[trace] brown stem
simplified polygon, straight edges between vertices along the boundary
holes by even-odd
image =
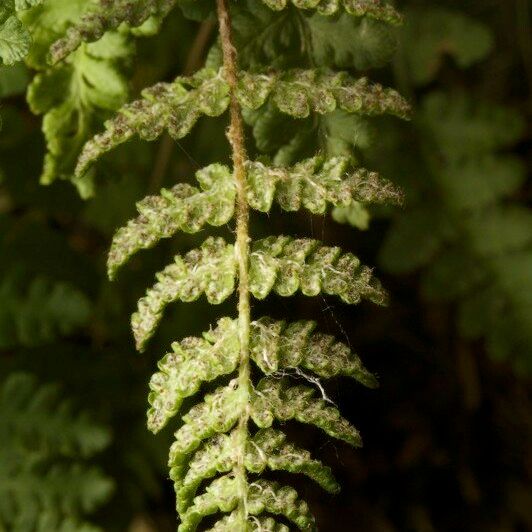
[[[241,526],[244,529],[248,517],[247,504],[248,488],[247,475],[244,460],[247,448],[249,413],[251,394],[250,366],[249,353],[250,311],[249,276],[248,268],[249,258],[249,207],[246,194],[246,172],[245,168],[246,154],[244,135],[244,127],[240,105],[236,97],[237,83],[237,53],[232,41],[231,23],[227,0],[217,0],[217,9],[223,57],[224,74],[230,89],[230,124],[227,134],[232,150],[235,183],[237,191],[237,220],[235,249],[239,270],[239,289],[238,312],[240,348],[240,360],[238,382],[239,392],[245,405],[236,430],[236,446],[235,450],[236,462],[233,473],[238,485],[239,497],[239,513]]]

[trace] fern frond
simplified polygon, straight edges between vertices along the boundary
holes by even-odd
[[[195,249],[187,253],[184,257],[176,256],[174,262],[156,275],[157,282],[138,303],[138,311],[132,316],[131,323],[138,350],[142,350],[149,339],[154,333],[157,326],[161,319],[165,307],[170,303],[177,300],[187,302],[196,301],[204,292],[210,304],[218,304],[222,302],[234,292],[236,271],[236,264],[234,256],[234,246],[228,244],[221,238],[209,237],[199,249]]]
[[[315,399],[315,389],[304,386],[290,386],[287,378],[278,379],[266,377],[258,383],[254,392],[251,410],[251,418],[261,428],[270,427],[275,420],[286,421],[293,419],[302,423],[315,425],[330,436],[348,443],[356,447],[362,447],[362,442],[359,433],[346,419],[342,418],[337,408],[332,406],[328,406],[324,399]]]
[[[228,222],[234,214],[235,188],[229,169],[224,165],[214,164],[196,172],[196,177],[202,190],[186,184],[178,184],[169,190],[163,189],[160,195],[147,197],[136,205],[140,216],[132,220],[115,234],[108,258],[108,274],[112,280],[118,270],[136,251],[153,247],[160,239],[171,237],[179,230],[191,233],[198,232],[205,224],[220,226]]]
[[[75,175],[83,175],[91,164],[105,153],[130,139],[136,134],[147,141],[153,141],[166,130],[175,139],[180,139],[187,135],[202,114],[213,117],[221,115],[227,108],[229,101],[229,89],[221,72],[210,69],[204,69],[191,77],[179,77],[172,83],[160,83],[143,91],[141,99],[125,105],[116,116],[105,123],[105,131],[87,142],[78,160]]]
[[[170,467],[181,466],[187,459],[189,454],[196,450],[203,441],[219,433],[228,432],[235,424],[243,408],[247,406],[241,389],[237,388],[236,381],[231,381],[227,386],[219,388],[211,394],[206,395],[202,402],[192,407],[183,418],[184,424],[175,434],[175,440],[170,449],[169,462]]]
[[[155,275],[158,282],[140,300],[131,322],[137,348],[142,351],[159,324],[166,306],[175,301],[192,302],[205,293],[208,303],[219,304],[234,293],[238,277],[238,318],[221,318],[216,327],[200,337],[174,342],[150,382],[148,428],[157,433],[179,412],[185,399],[198,395],[203,384],[218,387],[189,409],[175,431],[168,462],[175,487],[181,532],[194,532],[204,518],[225,512],[210,530],[221,532],[316,530],[308,507],[293,489],[252,477],[268,470],[304,474],[332,494],[340,489],[329,468],[305,451],[286,441],[285,435],[271,425],[292,420],[317,427],[330,436],[355,446],[362,446],[359,433],[328,399],[318,378],[349,376],[372,388],[378,383],[348,346],[314,330],[315,322],[297,321],[289,324],[265,317],[251,321],[250,295],[262,300],[272,291],[285,298],[299,291],[306,296],[335,295],[351,305],[366,299],[381,305],[386,303],[386,291],[356,256],[312,239],[273,236],[252,242],[249,232],[249,209],[268,212],[275,200],[286,212],[303,208],[323,215],[330,206],[348,208],[366,203],[402,203],[402,192],[375,173],[356,166],[353,157],[332,157],[330,152],[352,155],[350,151],[308,145],[306,151],[297,149],[308,139],[308,126],[321,129],[333,144],[353,145],[353,120],[344,118],[388,114],[408,119],[411,107],[396,91],[325,68],[276,70],[254,61],[243,62],[250,69],[239,71],[231,35],[231,15],[226,0],[217,0],[221,47],[210,58],[208,67],[189,77],[178,77],[173,83],[161,83],[143,91],[141,99],[124,106],[114,118],[105,123],[105,130],[84,145],[75,173],[80,178],[99,157],[136,135],[151,142],[167,131],[174,140],[186,136],[201,116],[219,116],[230,107],[230,125],[227,131],[234,168],[214,164],[196,173],[200,188],[181,184],[137,204],[139,215],[116,233],[107,265],[110,278],[136,252],[180,231],[197,232],[207,225],[218,226],[229,222],[237,211],[235,244],[211,237]],[[262,128],[271,133],[275,119],[259,123],[270,111],[302,120],[316,112],[315,119],[296,121],[304,130],[295,132],[287,151],[319,154],[294,164],[296,157],[276,158],[276,163],[288,162],[284,167],[246,159],[243,111],[253,123],[255,133]],[[401,19],[393,8],[378,0],[291,0],[296,7],[330,15],[343,6],[348,13],[394,24]],[[62,41],[67,50],[82,40],[79,27]],[[290,384],[290,376],[306,378],[320,389],[321,398],[312,387]],[[96,38],[112,19],[95,23],[86,38]],[[272,9],[285,9],[288,0],[264,0]],[[303,29],[297,29],[304,49],[313,38]],[[136,0],[131,6],[154,5],[154,0]],[[303,64],[331,65],[335,62],[309,60]],[[267,375],[256,384],[254,376],[259,370]],[[291,522],[290,528],[267,513]],[[201,495],[196,494],[208,480],[209,485]],[[352,56],[352,46],[342,56]],[[258,430],[249,430],[253,422]],[[223,62],[216,55],[221,50]]]
[[[84,42],[92,42],[98,40],[108,31],[117,29],[123,22],[132,27],[139,27],[151,17],[164,18],[176,4],[176,0],[99,0],[98,4],[90,6],[89,11],[84,14],[78,22],[67,30],[66,36],[54,43],[50,50],[50,58],[53,63],[60,61],[74,51]]]
[[[264,299],[272,290],[282,296],[291,296],[299,289],[304,295],[314,296],[322,292],[329,295],[336,295],[348,304],[357,304],[364,298],[380,305],[385,304],[387,297],[378,280],[373,277],[371,269],[361,265],[360,260],[351,253],[342,253],[340,248],[323,246],[318,240],[308,239],[296,239],[286,236],[273,236],[258,241],[253,245],[250,257],[250,291],[257,299]]]
[[[334,15],[343,7],[346,12],[352,15],[359,17],[363,16],[395,25],[401,24],[403,19],[401,15],[389,4],[382,0],[290,0],[293,5],[299,9],[307,10],[314,9],[322,15]],[[289,2],[289,0],[262,0],[270,9],[278,11],[286,8]]]
[[[311,531],[315,529],[315,524],[307,504],[298,498],[298,493],[291,487],[280,487],[278,483],[262,480],[258,480],[250,485],[248,501],[248,513],[253,516],[267,513],[281,515],[288,519],[302,531]],[[206,489],[206,493],[195,498],[193,504],[182,516],[182,522],[178,528],[179,532],[194,532],[203,518],[219,512],[230,512],[238,505],[238,489],[236,480],[228,475],[213,481]],[[236,517],[233,530],[240,530]]]
[[[259,162],[247,162],[248,200],[251,207],[259,211],[269,212],[274,199],[280,204],[281,208],[287,211],[296,211],[303,207],[316,214],[325,213],[328,203],[334,206],[347,206],[353,202],[401,204],[403,199],[402,191],[388,181],[380,178],[377,173],[361,168],[348,172],[351,162],[348,157],[336,157],[327,159],[320,155],[300,162],[292,167],[271,167]]]
[[[231,373],[236,369],[240,349],[237,321],[229,318],[222,318],[215,329],[203,334],[203,338],[191,337],[172,344],[173,352],[166,355],[158,364],[160,371],[154,374],[150,382],[150,391],[149,400],[151,407],[148,412],[148,428],[155,433],[162,429],[173,416],[178,412],[184,398],[189,397],[197,392],[202,382],[207,382]],[[332,336],[313,332],[317,323],[310,321],[300,321],[289,324],[267,318],[262,318],[252,323],[250,335],[250,356],[263,372],[267,374],[286,369],[299,368],[309,370],[321,377],[328,378],[340,375],[354,378],[366,386],[374,387],[378,385],[376,378],[364,368],[358,356],[351,352],[348,346],[340,342],[336,342]]]
[[[42,2],[42,0],[3,0],[3,4],[0,8],[0,60],[6,65],[11,65],[23,59],[28,53],[32,43],[32,39],[30,33],[18,16],[19,13],[32,7]]]
[[[322,156],[316,156],[289,168],[268,166],[260,162],[247,161],[248,200],[251,208],[268,213],[274,200],[286,211],[295,211],[303,207],[314,213],[323,214],[329,204],[336,207],[349,205],[354,201],[369,203],[379,203],[383,202],[400,204],[403,198],[401,190],[388,181],[380,178],[377,173],[361,169],[348,172],[351,163],[348,157],[326,159]],[[171,237],[179,230],[191,233],[197,232],[206,225],[219,226],[228,222],[234,214],[235,188],[229,168],[219,164],[214,164],[195,172],[201,189],[185,184],[178,184],[169,190],[163,189],[159,195],[146,197],[136,205],[140,215],[115,233],[108,258],[108,275],[113,280],[117,271],[130,257],[141,249],[150,248],[161,239]]]
[[[364,298],[380,305],[386,304],[387,296],[380,283],[373,275],[371,269],[362,265],[357,257],[350,253],[342,253],[340,248],[322,246],[318,240],[308,239],[296,239],[286,236],[275,236],[257,241],[252,247],[249,266],[250,292],[258,299],[264,299],[272,290],[282,296],[292,296],[299,290],[305,295],[314,296],[322,292],[329,295],[336,295],[348,304],[357,304]],[[138,303],[138,311],[132,315],[131,324],[137,347],[141,352],[154,333],[168,304],[180,300],[184,302],[196,301],[204,292],[210,304],[220,304],[234,292],[237,268],[233,245],[228,244],[221,238],[209,237],[200,248],[188,252],[184,257],[176,256],[174,262],[156,275],[157,282]]]
[[[223,70],[204,69],[191,77],[179,77],[172,83],[160,83],[142,92],[143,98],[123,107],[114,118],[106,122],[104,132],[96,136],[86,144],[78,160],[76,175],[81,176],[95,160],[137,134],[145,140],[153,141],[166,129],[174,139],[180,139],[187,135],[202,114],[209,116],[219,116],[227,109],[229,102],[229,87],[223,76]],[[350,113],[366,115],[392,114],[407,119],[410,113],[410,106],[395,90],[383,88],[380,84],[372,84],[365,78],[355,79],[345,72],[333,73],[326,70],[292,70],[276,74],[259,74],[240,71],[237,98],[243,107],[254,110],[271,100],[281,112],[296,118],[306,118],[311,111],[321,114],[329,113],[338,108]]]
[[[73,286],[67,283],[57,282],[41,277],[29,279],[19,271],[6,273],[0,285],[0,299],[2,303],[0,309],[0,348],[12,348],[18,346],[36,346],[48,343],[62,336],[67,336],[78,330],[87,324],[91,313],[91,304],[86,295]]]
[[[112,482],[99,470],[87,464],[86,460],[109,445],[110,436],[107,430],[91,421],[86,414],[75,412],[70,402],[60,398],[58,386],[49,384],[41,385],[34,376],[23,373],[13,373],[0,385],[0,429],[3,439],[0,449],[0,529],[5,530],[34,530],[42,532],[49,530],[81,530],[94,532],[98,529],[80,521],[86,514],[90,513],[108,499],[113,487]]]
[[[289,527],[276,521],[271,517],[259,517],[253,516],[249,518],[247,523],[242,523],[237,511],[233,511],[230,515],[223,518],[216,523],[208,532],[231,532],[235,530],[235,527],[240,526],[240,529],[245,532],[290,532]]]
[[[312,112],[323,114],[329,113],[338,108],[348,112],[366,115],[392,114],[402,118],[408,118],[410,114],[410,106],[395,90],[383,88],[380,84],[371,83],[367,78],[355,79],[345,72],[332,72],[325,69],[294,69],[275,74],[264,74],[245,72],[240,73],[237,96],[243,107],[254,110],[264,105],[269,98],[281,112],[296,118],[305,118]]]
[[[261,474],[267,468],[273,471],[280,470],[304,475],[313,480],[328,492],[335,493],[339,490],[339,486],[332,474],[331,469],[317,460],[312,459],[310,453],[286,441],[286,437],[281,431],[269,428],[259,430],[249,442],[244,462],[247,470],[255,474]],[[190,505],[201,483],[219,473],[228,473],[234,466],[238,457],[235,455],[236,441],[236,433],[227,434],[218,434],[197,451],[189,463],[185,466],[176,466],[171,469],[171,477],[175,484],[177,499],[177,508],[180,513],[184,512]]]
[[[359,357],[344,343],[335,341],[333,336],[320,333],[313,333],[316,326],[316,322],[303,320],[287,324],[282,321],[277,321],[264,317],[252,323],[250,338],[250,356],[263,372],[267,374],[290,368],[302,368],[311,371],[322,378],[329,378],[341,375],[353,378],[366,386],[373,388],[378,387],[378,381],[363,365]]]
[[[202,382],[211,381],[219,377],[233,372],[238,364],[239,348],[237,322],[228,318],[224,318],[219,321],[216,329],[204,334],[204,338],[190,337],[172,344],[173,352],[166,355],[158,364],[160,371],[152,376],[150,383],[150,389],[149,402],[151,406],[148,412],[148,428],[156,434],[178,411],[184,398],[189,397],[197,392]]]

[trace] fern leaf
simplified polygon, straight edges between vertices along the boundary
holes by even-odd
[[[390,182],[379,178],[378,174],[364,169],[358,169],[349,174],[350,159],[346,157],[338,157],[327,159],[321,155],[300,162],[291,168],[270,167],[260,162],[248,162],[248,200],[251,207],[262,212],[269,212],[274,198],[285,211],[296,211],[303,207],[316,214],[324,213],[329,203],[335,206],[348,206],[354,201],[369,203],[390,203],[401,204],[403,197],[401,191]]]
[[[281,112],[296,118],[305,118],[312,112],[324,114],[334,111],[337,107],[348,112],[367,115],[392,114],[402,118],[408,118],[410,113],[410,105],[393,89],[384,89],[380,84],[372,84],[365,78],[355,79],[345,72],[334,73],[327,70],[307,70],[295,69],[285,71],[279,74],[260,74],[241,72],[239,82],[237,96],[241,104],[247,109],[256,109],[265,104],[270,97]]]
[[[258,240],[253,246],[250,258],[250,292],[259,299],[263,299],[273,290],[281,296],[292,296],[299,288],[304,295],[314,296],[322,292],[339,297],[348,304],[357,304],[364,298],[381,305],[386,304],[387,298],[386,293],[367,267],[362,266],[358,258],[349,253],[342,254],[340,248],[322,247],[319,241],[310,239],[294,239],[285,235]],[[184,257],[176,256],[174,262],[156,275],[157,282],[138,303],[138,311],[132,315],[131,324],[137,347],[141,352],[154,333],[168,304],[178,300],[189,302],[198,299],[203,292],[211,304],[219,304],[234,292],[237,269],[233,245],[226,244],[222,238],[209,237],[200,248],[188,252]]]
[[[71,177],[82,146],[99,129],[101,117],[119,108],[127,98],[128,88],[122,70],[131,53],[126,37],[117,33],[109,33],[99,42],[81,47],[68,62],[42,72],[35,77],[28,90],[28,101],[33,112],[44,115],[43,127],[48,149],[41,178],[42,184],[49,184],[58,179],[72,179],[83,197],[90,197],[93,192],[93,175],[90,173],[78,178]]]
[[[341,375],[350,377],[371,388],[378,387],[377,379],[363,366],[359,357],[351,351],[347,345],[340,342],[336,342],[332,336],[313,332],[317,324],[312,321],[298,321],[288,324],[268,318],[261,318],[252,323],[250,342],[250,355],[264,373],[268,374],[281,370],[291,368],[301,368],[309,370],[323,378],[329,378]]]
[[[227,109],[229,88],[223,77],[223,70],[204,69],[190,78],[179,77],[172,84],[160,83],[142,92],[143,98],[123,107],[116,117],[105,123],[106,130],[95,137],[85,145],[78,161],[76,176],[81,176],[95,160],[137,134],[145,140],[155,140],[166,129],[175,140],[187,135],[201,115],[218,116]],[[410,115],[410,105],[393,89],[384,89],[380,84],[371,84],[366,78],[354,79],[346,73],[334,73],[324,70],[294,70],[276,74],[255,74],[247,72],[240,72],[237,97],[243,107],[256,110],[270,100],[284,113],[297,118],[306,118],[311,111],[321,114],[329,113],[338,108],[348,112],[366,115],[391,114],[404,118]]]
[[[316,9],[321,15],[332,15],[337,13],[342,6],[347,13],[359,17],[365,16],[374,19],[386,22],[390,24],[397,25],[402,24],[402,17],[392,6],[381,0],[291,0],[295,7],[305,10],[312,9]],[[267,6],[273,10],[280,10],[285,9],[288,4],[288,0],[262,0]]]
[[[138,303],[138,311],[133,315],[131,320],[132,328],[138,349],[142,351],[146,343],[153,334],[162,317],[163,310],[169,303],[178,300],[189,302],[198,299],[203,292],[211,304],[218,304],[222,302],[233,293],[235,285],[236,265],[234,257],[234,247],[225,243],[222,238],[209,237],[200,248],[188,252],[184,257],[176,256],[174,262],[156,275],[157,282]]]
[[[31,38],[26,28],[13,11],[11,14],[0,11],[0,58],[5,65],[12,65],[24,58],[29,51],[31,44]],[[3,6],[1,9],[6,10]]]
[[[91,311],[91,303],[84,294],[70,284],[59,282],[54,282],[49,279],[38,277],[30,280],[16,271],[6,275],[0,284],[0,297],[2,304],[0,311],[0,348],[11,348],[17,346],[36,346],[48,343],[62,336],[68,336],[87,324]]]
[[[92,42],[101,38],[105,32],[117,29],[123,22],[132,27],[139,27],[151,17],[163,18],[171,11],[177,0],[120,0],[116,1],[99,0],[99,3],[90,7],[89,11],[84,14],[77,23],[68,29],[66,36],[54,43],[50,50],[51,61],[55,63],[63,59],[78,48],[84,42]]]
[[[281,296],[291,296],[299,289],[304,295],[315,296],[322,291],[327,294],[339,296],[345,303],[356,304],[364,298],[381,305],[386,303],[386,294],[377,280],[373,278],[371,270],[360,263],[359,259],[349,253],[342,254],[340,248],[322,246],[319,241],[311,239],[296,239],[286,236],[277,236],[258,241],[253,245],[250,260],[250,291],[257,299],[263,299],[273,290]]]
[[[3,0],[3,4],[0,8],[0,60],[6,65],[11,65],[23,59],[28,53],[32,43],[32,39],[30,33],[23,22],[19,18],[19,13],[40,4],[43,0]]]
[[[204,517],[220,512],[230,512],[235,508],[238,502],[238,492],[236,480],[228,476],[224,476],[213,481],[206,489],[206,493],[194,499],[194,503],[185,513],[181,515],[181,523],[178,528],[178,532],[194,532]]]
[[[237,321],[229,318],[222,318],[214,330],[204,333],[203,338],[190,337],[172,345],[173,352],[166,355],[159,363],[159,370],[151,379],[149,400],[151,407],[148,412],[148,427],[153,433],[159,432],[178,411],[184,398],[189,397],[197,392],[202,382],[212,381],[220,376],[232,373],[236,367],[240,350]],[[340,342],[336,342],[332,336],[316,333],[312,334],[317,323],[310,321],[301,321],[288,324],[266,318],[262,318],[252,323],[250,335],[250,356],[265,373],[273,373],[279,370],[293,368],[301,368],[309,370],[321,377],[328,378],[340,375],[349,376],[370,387],[377,387],[377,379],[364,368],[358,356],[351,352],[348,346]]]
[[[286,436],[280,431],[271,428],[259,430],[249,443],[244,462],[247,470],[252,473],[261,474],[267,468],[274,471],[279,470],[306,475],[331,494],[339,491],[339,486],[333,476],[330,468],[324,465],[318,460],[312,459],[310,453],[292,444],[286,442]],[[195,494],[201,483],[205,480],[213,477],[218,473],[227,473],[233,468],[236,462],[235,449],[235,433],[228,434],[218,434],[197,451],[187,466],[180,466],[172,468],[171,475],[175,483],[177,499],[177,508],[180,513],[184,512],[190,505]]]
[[[179,466],[185,462],[189,454],[196,450],[202,441],[211,437],[218,433],[225,433],[233,427],[239,417],[242,410],[247,405],[243,399],[242,391],[237,388],[235,381],[231,381],[228,386],[219,388],[214,393],[206,395],[203,401],[197,405],[193,406],[183,418],[184,424],[175,434],[175,440],[170,449],[169,464],[171,468]]]
[[[276,379],[267,377],[262,379],[257,385],[251,409],[251,416],[254,422],[261,428],[270,427],[275,420],[284,421],[294,419],[302,423],[315,425],[330,436],[358,447],[363,445],[358,431],[345,419],[340,416],[338,409],[332,406],[327,406],[325,399],[318,399],[314,398],[315,390],[305,386],[296,386],[290,387],[287,379]]]
[[[205,69],[190,78],[179,77],[172,84],[160,83],[142,92],[142,99],[125,105],[114,118],[105,123],[105,131],[95,137],[86,144],[79,158],[75,174],[81,177],[95,160],[137,134],[145,140],[153,141],[166,129],[174,139],[180,139],[187,135],[201,115],[218,116],[226,110],[229,102],[228,87],[220,71]]]
[[[170,418],[178,412],[184,398],[189,397],[197,392],[202,382],[211,381],[219,377],[233,372],[237,366],[239,354],[239,348],[237,322],[228,318],[219,321],[216,329],[204,334],[204,338],[189,337],[179,343],[175,342],[172,346],[173,352],[165,356],[159,363],[160,372],[153,375],[150,384],[151,392],[149,396],[149,400],[151,407],[148,413],[148,427],[152,432],[156,433],[164,427]]]
[[[252,473],[261,473],[267,468],[273,470],[303,474],[312,479],[325,490],[331,493],[337,493],[340,488],[333,475],[330,468],[326,466],[318,460],[312,459],[309,452],[287,442],[285,434],[278,430],[268,428],[259,430],[252,439],[248,447],[248,452],[245,459],[246,467]]]
[[[346,157],[339,157],[326,160],[321,155],[301,162],[292,168],[270,167],[258,162],[247,161],[248,199],[251,208],[268,213],[274,199],[287,211],[299,210],[302,206],[317,214],[325,212],[328,204],[336,206],[349,206],[353,201],[374,202],[402,203],[402,192],[390,182],[379,178],[378,174],[360,168],[348,174],[350,160]],[[112,280],[118,270],[136,251],[153,247],[160,239],[172,237],[178,230],[192,233],[200,230],[206,223],[216,227],[227,223],[234,214],[235,188],[229,168],[219,164],[214,164],[196,172],[196,179],[200,182],[201,191],[187,184],[178,184],[170,190],[163,189],[159,196],[148,196],[136,205],[140,215],[132,220],[115,234],[108,258],[108,274]]]
[[[110,279],[114,278],[117,270],[138,250],[150,248],[162,238],[172,237],[179,229],[191,233],[199,231],[206,223],[216,227],[225,224],[232,218],[234,210],[235,190],[231,174],[227,167],[216,163],[196,172],[196,177],[201,187],[201,191],[194,187],[184,184],[178,184],[169,190],[163,189],[159,196],[148,196],[136,205],[140,215],[118,231],[114,238],[108,258],[108,272]]]
[[[259,515],[265,512],[284,516],[296,525],[299,530],[308,531],[315,530],[315,523],[306,503],[298,499],[298,494],[294,489],[287,487],[279,487],[278,483],[262,480],[258,480],[250,485],[248,500],[248,510],[251,515]],[[206,493],[195,498],[193,504],[182,516],[182,521],[178,532],[194,532],[203,518],[218,512],[230,512],[236,507],[238,500],[238,492],[236,480],[228,475],[213,481],[206,489]]]
[[[80,521],[86,514],[92,512],[108,498],[112,490],[112,482],[99,470],[88,465],[84,459],[89,458],[106,447],[110,439],[108,431],[90,420],[86,414],[80,414],[74,411],[70,402],[60,398],[58,387],[50,384],[40,385],[34,376],[23,373],[15,373],[9,375],[0,387],[0,431],[3,436],[3,443],[0,449],[0,500],[0,528],[7,530],[75,530],[95,531],[93,527]]]
[[[245,532],[290,532],[289,527],[276,521],[271,517],[258,517],[254,516],[249,519],[247,523],[241,524],[240,521],[240,517],[237,511],[236,511],[218,521],[208,532],[232,532],[238,527]]]

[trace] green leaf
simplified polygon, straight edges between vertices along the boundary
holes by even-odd
[[[338,493],[339,487],[330,470],[319,461],[311,458],[310,453],[291,444],[286,442],[286,436],[280,431],[273,429],[263,429],[258,431],[248,443],[246,455],[244,461],[247,470],[254,474],[262,474],[266,468],[276,471],[280,470],[295,473],[302,474],[315,481],[324,489],[332,493]],[[181,514],[189,508],[196,493],[202,482],[213,477],[218,473],[228,473],[236,464],[237,432],[233,431],[230,435],[220,434],[215,436],[196,452],[187,467],[176,467],[172,469],[172,478],[175,483],[178,510]]]
[[[135,101],[124,106],[115,117],[105,122],[105,131],[86,143],[79,157],[75,174],[80,177],[84,175],[92,164],[104,154],[130,139],[136,134],[145,140],[152,141],[159,137],[166,129],[176,141],[187,135],[203,113],[209,116],[218,116],[226,110],[229,103],[229,89],[220,72],[204,69],[193,76],[188,78],[179,77],[172,83],[160,83],[142,92],[142,99]]]
[[[347,68],[354,68],[361,70],[383,66],[391,59],[396,47],[396,34],[387,24],[367,18],[355,18],[345,13],[333,17],[320,15],[318,13],[303,19],[308,26],[308,30],[312,43],[312,51],[315,63],[320,66]]]
[[[289,386],[288,379],[282,378],[267,377],[262,379],[256,386],[251,409],[251,418],[261,428],[269,428],[275,420],[283,422],[293,419],[302,423],[314,425],[322,430],[331,437],[344,441],[356,447],[362,447],[362,441],[358,432],[346,419],[341,417],[337,408],[329,405],[324,399],[315,397],[315,390],[306,386]]]
[[[282,515],[288,519],[302,531],[312,531],[316,530],[314,520],[306,503],[298,499],[298,494],[294,489],[287,487],[280,487],[278,483],[261,480],[257,480],[250,485],[248,500],[248,510],[251,515],[258,515],[265,513]],[[224,476],[212,482],[206,489],[206,493],[195,498],[194,503],[182,516],[182,520],[178,532],[194,532],[203,518],[219,512],[230,512],[237,506],[239,497],[237,480],[229,476]],[[239,518],[233,518],[232,522],[233,530],[241,530],[242,526],[237,524]]]
[[[56,282],[40,277],[35,278],[28,283],[26,277],[15,271],[5,276],[0,284],[0,297],[2,304],[0,311],[0,347],[5,349],[20,346],[37,346],[50,343],[62,336],[67,336],[87,325],[91,312],[90,302],[84,294],[74,287],[66,283]]]
[[[257,299],[264,299],[272,290],[284,297],[293,295],[298,289],[306,296],[315,296],[322,292],[340,297],[347,304],[356,304],[365,299],[381,305],[385,305],[388,297],[378,281],[374,278],[370,269],[362,265],[357,257],[349,253],[342,254],[341,248],[322,246],[319,241],[310,239],[295,239],[285,236],[271,237],[255,242],[252,248],[249,271],[251,292]]]
[[[216,226],[224,225],[233,217],[235,197],[236,192],[232,175],[227,167],[219,164],[213,164],[195,173],[201,189],[185,184],[177,184],[171,190],[162,189],[160,196],[148,196],[136,205],[140,215],[118,231],[114,237],[108,258],[108,275],[112,280],[115,276],[117,270],[134,254],[141,249],[146,249],[155,245],[160,239],[171,237],[179,230],[191,233],[201,230],[205,224]]]
[[[49,184],[58,179],[69,179],[76,185],[82,197],[90,197],[94,190],[94,175],[74,176],[74,169],[82,147],[88,139],[96,132],[105,116],[122,105],[128,95],[128,86],[121,70],[131,51],[124,36],[117,34],[108,34],[97,43],[83,46],[74,53],[68,62],[42,72],[35,77],[28,90],[28,100],[33,112],[37,114],[44,114],[43,127],[48,149],[41,178],[42,184]]]
[[[401,41],[404,47],[404,56],[407,62],[410,76],[416,85],[424,85],[432,81],[436,76],[445,57],[450,55],[461,69],[465,69],[486,58],[493,48],[493,35],[487,26],[475,19],[456,11],[452,11],[441,7],[428,7],[430,8],[412,9],[407,12]]]
[[[50,56],[53,63],[62,60],[77,49],[83,42],[93,42],[98,40],[108,31],[118,29],[122,22],[133,28],[137,28],[146,22],[151,17],[159,22],[171,11],[177,0],[116,0],[112,2],[100,0],[97,4],[89,4],[89,8],[67,31],[65,36],[54,43],[50,50]]]
[[[216,329],[204,334],[204,338],[190,337],[172,344],[172,353],[167,354],[158,364],[160,371],[151,377],[150,386],[149,402],[151,406],[148,412],[148,428],[155,433],[161,430],[167,423],[179,410],[184,399],[193,395],[197,392],[203,382],[212,381],[221,376],[232,373],[237,367],[240,352],[236,321],[226,318],[219,321]]]
[[[31,45],[31,37],[21,21],[14,14],[2,22],[0,22],[0,57],[5,65],[12,65],[25,57],[29,50]]]
[[[382,179],[375,173],[362,168],[350,172],[351,162],[348,157],[338,157],[326,159],[320,155],[300,162],[291,168],[271,167],[260,162],[247,162],[248,200],[251,207],[263,212],[269,212],[274,198],[285,211],[296,211],[303,207],[316,214],[324,214],[329,203],[335,206],[348,206],[357,201],[368,203],[391,203],[400,204],[402,200],[402,193],[388,181]]]
[[[23,373],[9,374],[0,387],[0,429],[3,436],[3,442],[0,448],[0,474],[2,478],[0,485],[0,525],[7,530],[34,530],[42,532],[47,530],[96,531],[94,527],[80,521],[83,517],[92,512],[108,499],[113,489],[113,483],[99,470],[87,464],[86,460],[109,445],[110,436],[107,430],[91,421],[87,415],[74,412],[71,403],[60,398],[57,386],[48,384],[40,385],[34,376]]]
[[[189,460],[189,455],[195,451],[203,441],[217,434],[228,432],[235,424],[246,406],[245,397],[241,389],[237,387],[236,381],[231,381],[228,386],[219,388],[213,393],[206,395],[203,401],[191,408],[183,418],[184,423],[174,435],[175,440],[170,449],[169,462],[169,468],[180,467]]]
[[[138,350],[143,350],[147,342],[154,333],[165,308],[169,303],[179,300],[186,302],[195,301],[204,292],[210,304],[219,304],[232,294],[235,288],[236,264],[233,245],[226,244],[222,238],[209,237],[200,248],[188,252],[184,257],[176,256],[174,262],[168,266],[156,276],[157,282],[138,303],[138,311],[134,313],[131,319],[132,328]]]
[[[250,344],[250,356],[265,374],[270,374],[289,369],[302,369],[311,371],[320,377],[329,378],[341,375],[350,377],[371,388],[379,386],[377,380],[363,365],[360,359],[347,345],[336,341],[333,336],[313,332],[316,326],[316,322],[308,321],[298,321],[287,324],[264,317],[251,323]]]

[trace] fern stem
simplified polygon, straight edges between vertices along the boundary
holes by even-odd
[[[242,525],[246,524],[248,515],[247,508],[248,486],[246,470],[244,460],[247,445],[248,435],[249,408],[251,396],[250,361],[249,353],[250,315],[249,272],[249,208],[246,192],[246,172],[245,168],[246,154],[244,135],[244,126],[240,106],[236,97],[237,79],[237,53],[232,41],[231,22],[227,0],[217,0],[217,10],[222,48],[225,77],[230,89],[230,123],[227,136],[232,148],[232,155],[237,193],[237,219],[235,252],[237,256],[239,272],[239,289],[238,312],[240,347],[240,358],[238,384],[242,399],[246,406],[239,420],[236,436],[236,465],[233,472],[238,483],[239,495],[239,512]]]

